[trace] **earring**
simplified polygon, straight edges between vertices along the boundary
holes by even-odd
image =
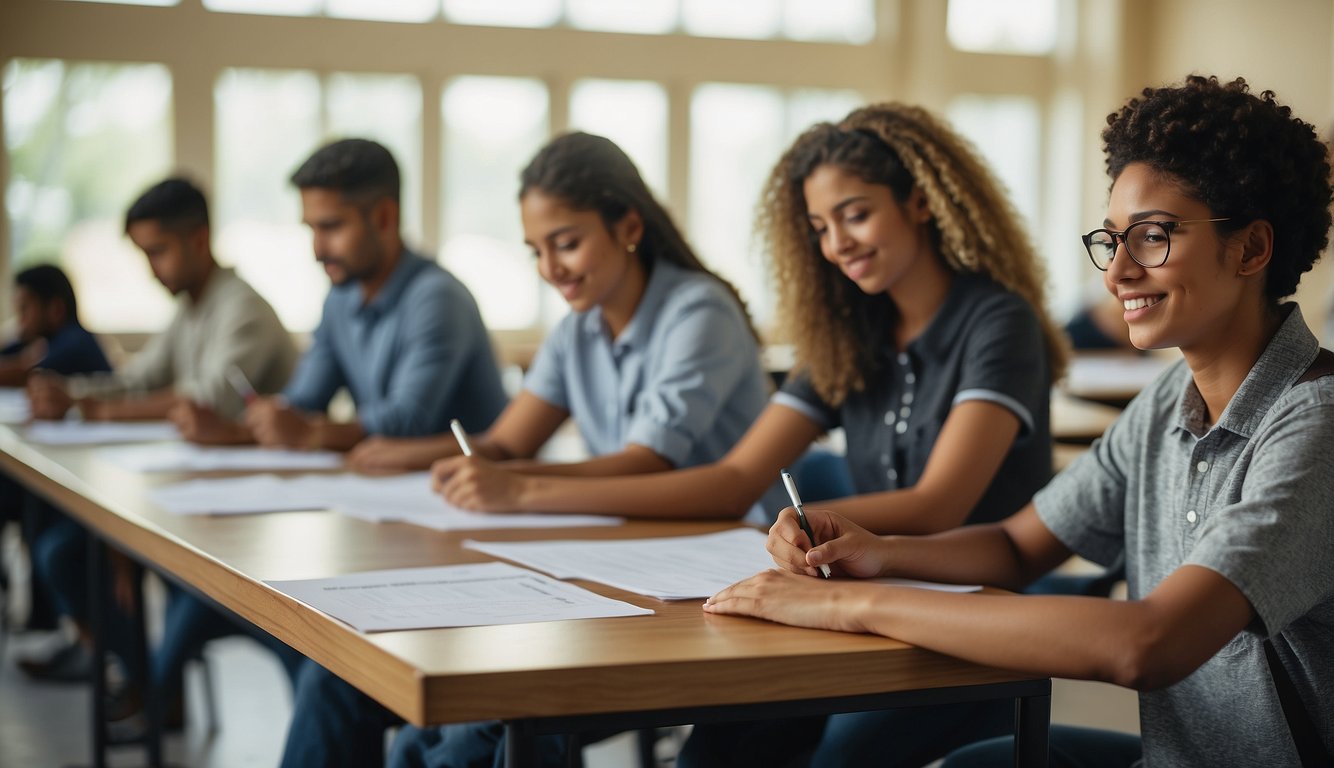
[[[629,243],[626,248],[627,253],[631,254],[635,254],[637,252],[638,246],[636,243]]]

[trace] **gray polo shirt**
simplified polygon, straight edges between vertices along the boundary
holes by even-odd
[[[1038,317],[1026,301],[982,275],[955,275],[947,298],[925,330],[901,352],[895,350],[887,328],[882,343],[883,365],[864,390],[850,393],[838,409],[821,400],[805,374],[791,375],[773,401],[801,412],[827,430],[842,425],[847,437],[847,459],[856,491],[859,495],[913,486],[919,480],[947,416],[956,404],[972,400],[992,401],[1014,412],[1021,424],[1020,433],[968,522],[973,523],[999,520],[1020,509],[1051,478],[1051,441],[1049,423],[1050,373]]]
[[[1130,599],[1142,598],[1182,565],[1194,564],[1212,569],[1239,587],[1259,618],[1186,679],[1168,688],[1139,695],[1145,760],[1147,765],[1299,765],[1266,661],[1262,640],[1270,636],[1320,732],[1327,750],[1334,751],[1334,449],[1334,376],[1292,386],[1314,359],[1319,347],[1294,303],[1288,315],[1214,426],[1207,426],[1203,401],[1184,360],[1166,371],[1134,400],[1100,440],[1035,498],[1038,514],[1053,534],[1079,555],[1105,565],[1125,554]]]
[[[767,402],[768,381],[760,363],[758,347],[738,303],[721,282],[709,275],[660,262],[654,265],[643,295],[630,322],[614,340],[609,336],[599,308],[566,316],[546,338],[525,379],[525,389],[544,401],[571,414],[593,456],[619,452],[629,444],[646,446],[678,468],[713,462],[724,456],[746,431]]]

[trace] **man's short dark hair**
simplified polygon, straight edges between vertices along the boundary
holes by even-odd
[[[156,221],[164,228],[179,233],[186,233],[209,225],[209,214],[206,200],[202,191],[187,179],[177,177],[165,180],[149,188],[131,205],[125,216],[125,229],[127,233],[132,224],[142,221]]]
[[[308,158],[291,176],[291,183],[300,189],[317,188],[337,189],[348,200],[360,205],[368,205],[386,197],[398,203],[400,199],[400,174],[398,166],[392,155],[383,145],[370,140],[353,138],[340,140],[323,146]]]
[[[68,320],[78,323],[77,304],[73,288],[67,276],[58,266],[44,264],[25,269],[15,275],[14,280],[16,286],[24,288],[44,305],[49,304],[53,299],[63,302]]]

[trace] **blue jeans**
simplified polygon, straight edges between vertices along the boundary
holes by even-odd
[[[294,711],[281,762],[283,768],[306,766],[361,768],[375,768],[384,764],[384,732],[389,727],[403,723],[402,719],[354,687],[313,661],[305,659],[297,672]]]
[[[43,584],[56,614],[69,617],[86,629],[90,614],[88,552],[90,537],[79,523],[63,514],[36,537],[31,546],[32,565],[35,579]],[[105,592],[101,597],[104,606],[102,631],[106,648],[120,658],[133,678],[140,678],[143,671],[139,664],[139,654],[134,651],[134,640],[137,629],[133,619],[120,610],[111,597],[111,570],[106,569],[99,580]]]
[[[208,641],[235,634],[247,634],[275,654],[294,684],[303,656],[269,634],[242,619],[216,603],[198,597],[174,585],[169,585],[161,644],[154,651],[150,664],[153,684],[162,700],[167,702],[178,693],[177,688],[185,662],[200,651]]]
[[[813,717],[750,723],[696,725],[677,759],[678,768],[751,764],[779,766],[868,766],[909,768],[927,764],[961,746],[986,737],[1013,731],[1014,705],[1009,701],[994,701],[839,714],[825,718]]]
[[[1050,735],[1049,765],[1053,768],[1128,768],[1143,756],[1140,736],[1116,732],[1070,726],[1052,725]],[[1013,765],[1013,736],[1006,736],[979,742],[957,750],[949,755],[942,768],[971,768],[1008,767]]]
[[[467,723],[424,729],[409,726],[402,729],[394,742],[390,755],[389,768],[503,768],[505,757],[503,724],[497,721]],[[560,768],[567,765],[567,737],[562,735],[547,735],[537,737],[538,766],[542,768]]]

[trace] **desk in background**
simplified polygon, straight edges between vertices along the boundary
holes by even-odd
[[[95,459],[93,449],[34,446],[8,427],[0,427],[0,466],[27,487],[65,509],[99,537],[174,580],[218,602],[328,668],[416,726],[494,719],[506,721],[509,765],[530,764],[535,735],[710,721],[741,720],[1003,698],[1016,699],[1017,757],[1022,765],[1045,766],[1050,680],[976,665],[880,637],[801,629],[749,619],[705,615],[696,601],[665,603],[594,583],[578,582],[592,591],[656,610],[654,616],[363,634],[268,587],[263,580],[308,578],[368,570],[482,561],[487,557],[461,547],[464,537],[513,540],[553,535],[543,531],[440,533],[402,524],[371,524],[323,510],[238,517],[177,517],[153,506],[145,494],[152,485],[186,479],[183,475],[137,475]],[[641,537],[700,533],[724,529],[729,524],[640,522],[618,527],[559,531],[560,538]]]

